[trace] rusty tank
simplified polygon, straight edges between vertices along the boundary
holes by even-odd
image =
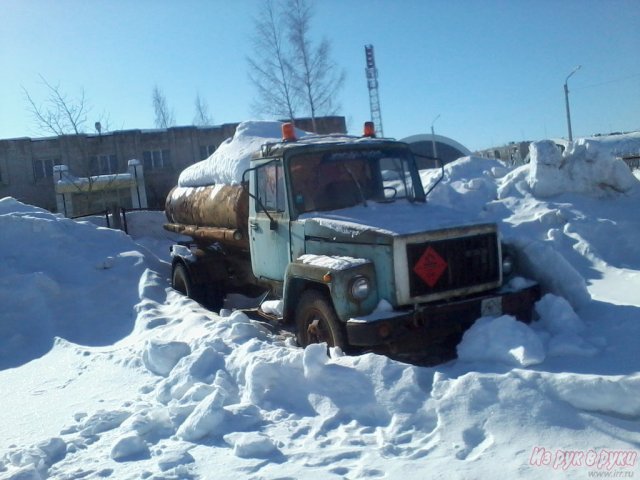
[[[163,226],[167,230],[192,237],[197,243],[208,244],[219,242],[229,246],[245,249],[249,249],[248,228],[248,211],[249,199],[247,190],[240,185],[220,184],[200,187],[174,187],[168,195],[165,206],[165,211],[168,222]]]

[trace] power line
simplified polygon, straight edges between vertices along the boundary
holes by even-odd
[[[572,90],[580,90],[594,87],[601,86],[628,80],[634,78],[640,78],[640,74],[636,74],[632,75],[611,80],[594,84],[576,87],[573,87]]]

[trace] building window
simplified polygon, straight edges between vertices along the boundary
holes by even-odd
[[[118,167],[117,156],[114,154],[104,154],[90,157],[90,175],[105,175],[114,174],[118,173]]]
[[[59,165],[59,159],[44,159],[42,160],[33,160],[33,166],[34,180],[37,181],[44,178],[53,178],[53,165]]]
[[[200,160],[203,160],[207,158],[212,154],[214,153],[216,149],[216,145],[201,145],[200,148]]]
[[[170,156],[170,150],[152,150],[150,151],[143,151],[143,160],[145,170],[165,169],[171,167]]]

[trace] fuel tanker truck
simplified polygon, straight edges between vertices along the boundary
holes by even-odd
[[[438,342],[457,337],[481,316],[510,314],[524,321],[530,321],[534,303],[539,297],[539,285],[515,275],[515,258],[502,243],[496,224],[464,222],[454,216],[436,215],[427,204],[419,172],[409,144],[376,137],[368,121],[363,137],[303,135],[289,124],[282,125],[282,137],[259,143],[260,137],[249,133],[258,124],[247,122],[206,161],[216,169],[216,153],[224,175],[206,175],[197,182],[181,181],[167,197],[165,229],[185,235],[188,240],[172,246],[172,288],[213,309],[219,309],[226,294],[236,292],[257,296],[262,292],[280,300],[277,320],[294,328],[300,346],[323,342],[347,351],[375,351],[399,358],[427,354]],[[245,158],[234,165],[236,178],[227,174],[234,155]],[[233,150],[233,143],[241,144],[242,134],[253,142]]]

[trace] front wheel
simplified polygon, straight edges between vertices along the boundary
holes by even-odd
[[[299,344],[303,347],[313,343],[326,343],[330,347],[339,347],[345,350],[346,342],[343,326],[338,319],[333,307],[325,295],[315,290],[307,290],[302,294],[296,310],[297,338]]]

